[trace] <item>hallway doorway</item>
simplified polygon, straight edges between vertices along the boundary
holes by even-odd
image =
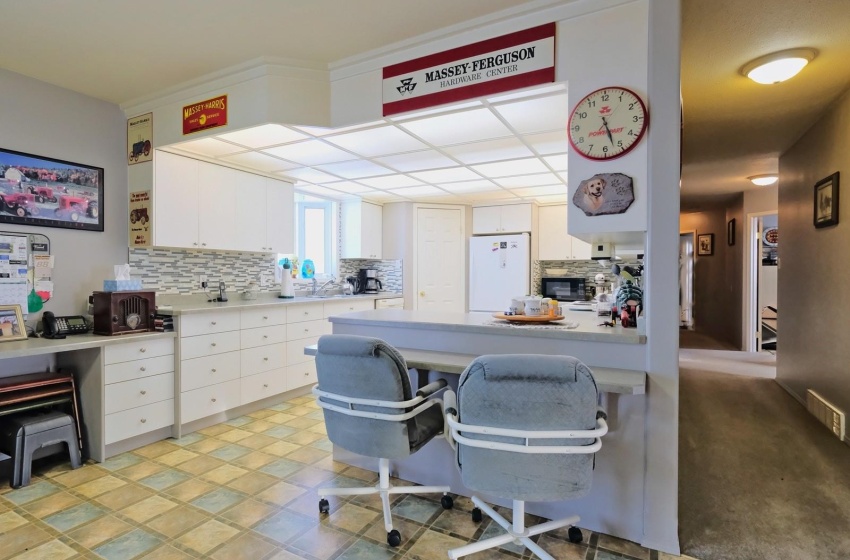
[[[694,292],[694,242],[695,232],[690,231],[680,233],[679,250],[679,318],[680,328],[690,330],[694,329],[693,318]]]
[[[753,352],[765,352],[776,353],[778,340],[778,317],[777,294],[779,263],[778,252],[779,237],[778,230],[778,215],[774,213],[749,214],[748,225],[750,231],[748,253],[748,270],[749,276],[747,313],[747,331],[746,350]]]

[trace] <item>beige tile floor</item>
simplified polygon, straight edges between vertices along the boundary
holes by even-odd
[[[403,538],[402,546],[393,550],[386,543],[379,498],[370,496],[340,499],[332,498],[330,515],[319,515],[316,488],[322,485],[371,485],[377,481],[377,474],[333,461],[320,411],[311,397],[305,396],[188,435],[179,440],[169,439],[74,470],[59,459],[46,459],[36,463],[31,485],[12,491],[6,479],[0,480],[0,558],[60,560],[82,558],[169,560],[191,558],[283,560],[297,558],[323,560],[444,559],[448,549],[494,534],[500,528],[486,518],[480,523],[471,522],[471,501],[458,496],[453,510],[442,510],[438,496],[394,496],[393,519]],[[671,557],[610,536],[586,531],[583,545],[568,543],[565,531],[540,537],[540,544],[558,559],[605,560],[667,560]],[[531,558],[531,554],[512,544],[498,551],[483,552],[470,558],[484,560]],[[528,524],[540,521],[531,515]],[[396,479],[393,484],[410,484]]]

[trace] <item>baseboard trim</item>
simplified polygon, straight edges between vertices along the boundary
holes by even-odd
[[[791,390],[790,387],[778,379],[774,380],[790,395],[798,402],[799,402],[804,409],[808,412],[806,401]],[[850,435],[845,435],[844,439],[840,440],[846,445],[850,446]]]

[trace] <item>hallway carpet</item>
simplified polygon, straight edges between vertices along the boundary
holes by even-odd
[[[840,560],[850,556],[850,447],[837,439],[774,381],[693,369],[682,365],[680,382],[680,539],[683,553],[704,560]]]

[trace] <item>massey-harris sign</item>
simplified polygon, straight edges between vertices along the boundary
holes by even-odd
[[[555,75],[555,22],[510,34],[383,68],[383,112],[385,116],[512,90],[554,81]]]
[[[223,126],[227,124],[227,95],[222,95],[215,98],[206,100],[183,107],[183,133],[184,135],[215,127]]]

